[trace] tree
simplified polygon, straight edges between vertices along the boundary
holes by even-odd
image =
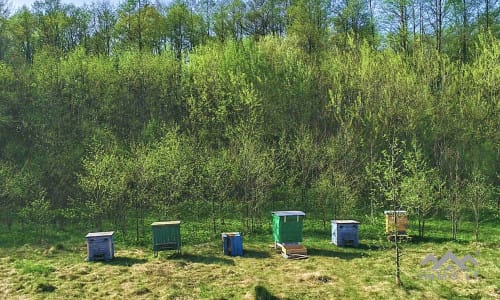
[[[186,4],[180,1],[175,1],[172,5],[167,8],[166,15],[166,36],[175,55],[179,60],[184,51],[192,49],[203,42],[206,34],[203,29],[203,21],[202,17],[188,10],[188,8]]]
[[[409,12],[412,0],[384,0],[384,6],[387,13],[387,17],[388,21],[387,25],[390,33],[389,35],[389,39],[394,49],[398,51],[408,52],[409,48],[409,20],[410,16]]]
[[[0,61],[4,60],[5,58],[6,53],[8,44],[7,31],[6,29],[7,25],[8,18],[9,12],[9,8],[7,0],[0,0]]]
[[[474,24],[476,12],[478,6],[478,0],[449,0],[448,4],[450,5],[450,34],[449,39],[450,37],[452,47],[449,47],[450,54],[458,58],[463,63],[467,62],[471,56],[469,52],[470,52],[472,44],[472,33],[473,29],[471,25]]]
[[[28,224],[35,225],[37,229],[36,231],[38,236],[39,236],[40,240],[45,236],[46,228],[53,220],[55,215],[51,207],[50,201],[46,199],[42,192],[38,197],[28,202],[26,206],[23,207],[19,213],[20,217]]]
[[[257,39],[259,39],[267,35],[284,35],[285,19],[284,14],[286,10],[286,1],[280,0],[249,0],[247,3],[246,20],[247,20],[245,28],[248,35],[252,36]]]
[[[398,219],[396,211],[401,209],[401,184],[403,176],[403,170],[401,164],[402,155],[404,146],[398,139],[394,138],[389,145],[389,151],[385,150],[382,151],[382,157],[376,166],[376,170],[374,179],[377,187],[384,198],[387,204],[391,206],[393,211],[393,222],[395,230],[394,242],[395,248],[395,271],[396,283],[399,287],[402,285],[400,268],[401,264],[400,260],[401,256],[398,233]]]
[[[485,209],[493,207],[493,202],[491,201],[491,197],[493,189],[493,186],[486,182],[486,178],[484,176],[477,168],[473,170],[471,178],[466,185],[465,189],[466,193],[466,203],[470,205],[474,214],[474,219],[475,227],[474,234],[476,242],[479,242],[479,229],[481,218],[481,216]]]
[[[110,218],[116,227],[121,229],[124,234],[126,234],[126,217],[129,205],[128,199],[125,194],[127,190],[128,163],[123,154],[120,154],[113,142],[109,145],[96,144],[89,154],[82,161],[83,172],[78,175],[78,183],[85,196],[83,200],[89,216],[95,223],[96,230],[102,230],[103,222],[107,216]]]
[[[287,12],[288,23],[287,34],[296,39],[298,44],[308,53],[311,54],[323,48],[326,41],[327,31],[329,27],[328,16],[329,2],[322,0],[316,0],[312,1],[298,0],[291,6],[289,8]]]
[[[253,232],[256,230],[256,223],[260,214],[261,207],[265,205],[268,198],[269,193],[275,182],[275,174],[276,166],[274,162],[274,151],[265,149],[258,139],[259,133],[253,132],[252,128],[243,125],[235,130],[238,134],[235,137],[230,147],[231,155],[233,158],[236,186],[236,196],[240,199],[244,213],[244,223],[248,231]]]
[[[91,34],[88,47],[90,48],[92,53],[110,56],[113,44],[113,30],[116,24],[117,18],[116,13],[108,2],[104,1],[100,3],[93,3],[91,7],[91,13],[89,30]]]
[[[300,188],[300,194],[301,204],[307,212],[309,209],[310,205],[307,198],[307,192],[310,188],[312,183],[318,175],[319,163],[321,159],[319,151],[320,148],[314,138],[310,131],[307,127],[302,126],[298,131],[297,135],[292,147],[291,160],[292,166],[291,164],[292,173],[296,183]]]
[[[18,55],[21,54],[27,64],[32,64],[33,62],[34,54],[37,46],[36,21],[35,16],[24,6],[12,16],[9,21],[10,32],[12,33],[13,37],[13,43],[15,49],[19,49],[21,53],[14,53]]]
[[[180,203],[189,192],[189,187],[193,180],[194,173],[193,158],[194,154],[190,143],[188,139],[179,133],[177,128],[170,128],[164,134],[159,141],[151,145],[149,151],[145,152],[141,160],[144,166],[144,179],[143,184],[149,187],[149,197],[158,220],[175,213],[174,206]]]
[[[424,158],[420,148],[413,139],[410,151],[405,152],[403,163],[406,175],[402,180],[401,185],[401,203],[407,207],[410,212],[414,212],[417,216],[418,220],[418,232],[420,238],[424,238],[425,220],[432,209],[436,207],[437,197],[441,187],[437,173],[435,169],[429,167],[427,162]]]
[[[211,203],[211,210],[210,214],[212,219],[212,224],[214,233],[217,233],[217,217],[220,221],[220,224],[224,225],[226,213],[226,203],[229,199],[230,194],[233,190],[234,185],[233,178],[233,170],[234,166],[228,151],[226,149],[222,149],[208,156],[203,164],[202,177],[201,181],[202,187],[202,197]]]
[[[121,7],[115,27],[115,31],[125,49],[136,49],[140,52],[147,50],[153,53],[159,54],[165,49],[167,36],[167,19],[159,11],[157,7],[149,4],[149,1],[141,0],[133,0],[126,3]]]
[[[245,23],[244,25],[246,10],[245,2],[238,0],[232,0],[226,3],[221,1],[217,9],[214,13],[214,32],[217,38],[222,42],[232,39],[233,40],[240,40],[244,37],[245,31]]]
[[[373,21],[370,16],[369,5],[365,0],[346,0],[342,1],[339,1],[334,9],[336,12],[333,22],[335,26],[335,31],[344,36],[344,44],[347,44],[347,40],[351,34],[358,44],[364,40],[366,40],[373,42],[374,33],[372,32],[374,27]]]
[[[0,219],[2,223],[6,224],[9,230],[10,230],[15,221],[18,214],[29,202],[29,199],[37,199],[42,194],[43,196],[42,190],[38,183],[34,170],[28,170],[28,168],[18,169],[13,163],[5,161],[0,161],[0,204],[2,207],[0,214]]]
[[[38,1],[35,1],[33,5],[33,9],[35,16],[36,16],[40,39],[40,44],[50,49],[56,53],[67,50],[66,45],[65,34],[69,24],[69,19],[67,15],[67,11],[68,7],[63,5],[60,0],[42,0]]]

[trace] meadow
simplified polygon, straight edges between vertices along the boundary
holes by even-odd
[[[500,228],[497,223],[482,224],[480,244],[473,242],[473,225],[467,222],[461,224],[458,240],[449,240],[449,222],[440,219],[428,222],[427,238],[421,240],[415,239],[403,244],[402,269],[403,287],[397,287],[394,278],[394,246],[385,239],[383,219],[379,219],[373,224],[364,221],[360,227],[360,245],[356,248],[341,248],[330,243],[330,227],[306,218],[304,225],[304,244],[307,248],[309,257],[302,260],[288,260],[277,254],[273,246],[271,223],[264,220],[257,233],[247,235],[242,228],[244,251],[243,257],[223,256],[220,234],[214,234],[205,223],[186,221],[181,225],[183,246],[181,256],[171,251],[162,251],[155,259],[150,243],[151,234],[138,242],[117,232],[115,236],[115,259],[109,262],[85,262],[87,254],[85,232],[78,228],[47,232],[41,235],[27,227],[0,228],[0,298],[5,299],[253,299],[480,299],[498,299],[500,295]],[[459,259],[470,253],[479,265],[467,264],[468,269],[464,272],[449,262],[433,279],[427,275],[433,273],[431,265],[421,266],[421,262],[430,252],[439,258],[451,250]],[[233,230],[243,226],[237,221],[227,222],[224,229]]]

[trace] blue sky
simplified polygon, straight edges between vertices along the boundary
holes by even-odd
[[[36,1],[34,0],[8,0],[8,2],[10,2],[12,10],[14,11],[21,7],[25,5],[29,8],[31,8],[32,4]],[[61,0],[62,3],[70,4],[70,3],[75,5],[76,6],[82,6],[85,4],[89,4],[89,5],[93,2],[101,2],[104,0]],[[110,3],[114,5],[118,4],[119,3],[124,1],[122,0],[106,0]]]

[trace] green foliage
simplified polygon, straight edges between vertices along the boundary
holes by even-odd
[[[401,183],[402,204],[411,212],[417,215],[419,227],[419,237],[424,238],[424,229],[425,219],[430,214],[432,210],[438,208],[438,199],[442,184],[436,170],[429,167],[419,147],[414,140],[412,142],[411,148],[407,151],[403,160],[404,169],[406,174]]]
[[[164,8],[149,1],[124,1],[117,10],[105,3],[94,4],[90,10],[54,1],[40,1],[31,9],[22,9],[11,15],[2,14],[0,24],[0,197],[2,221],[12,227],[18,212],[43,193],[59,229],[79,219],[84,227],[112,226],[124,234],[134,224],[137,241],[146,234],[146,216],[153,211],[158,219],[187,216],[210,220],[215,232],[230,213],[243,220],[248,231],[260,230],[259,217],[274,209],[303,209],[326,222],[331,216],[375,215],[395,197],[423,223],[429,215],[449,216],[455,228],[472,213],[467,194],[484,184],[498,186],[499,108],[499,43],[494,30],[496,24],[485,23],[499,14],[494,2],[491,12],[480,6],[473,10],[470,1],[450,1],[450,19],[438,25],[439,11],[426,12],[444,3],[386,1],[386,14],[375,14],[376,3],[365,1],[330,2],[326,1],[224,1],[211,8],[211,2],[198,3],[177,1]],[[386,136],[401,143],[395,161],[388,167],[389,150]],[[473,175],[476,169],[485,177],[478,182]]]
[[[50,223],[54,220],[54,214],[51,208],[51,204],[42,193],[39,197],[27,203],[28,204],[19,211],[19,216],[23,221],[26,224],[34,225],[37,229],[37,231],[41,238],[44,236],[46,229]]]
[[[19,260],[14,263],[14,267],[18,270],[23,274],[31,274],[39,276],[47,276],[55,271],[55,268],[42,264],[36,263],[32,261],[23,259],[24,260]]]

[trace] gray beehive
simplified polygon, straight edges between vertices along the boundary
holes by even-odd
[[[352,220],[331,220],[332,230],[332,243],[338,246],[352,246],[356,247],[359,245],[358,232],[358,228],[359,222]]]
[[[90,233],[86,234],[88,255],[87,260],[90,261],[100,260],[104,260],[108,261],[114,259],[114,243],[113,236],[114,232],[93,232],[95,233]]]

